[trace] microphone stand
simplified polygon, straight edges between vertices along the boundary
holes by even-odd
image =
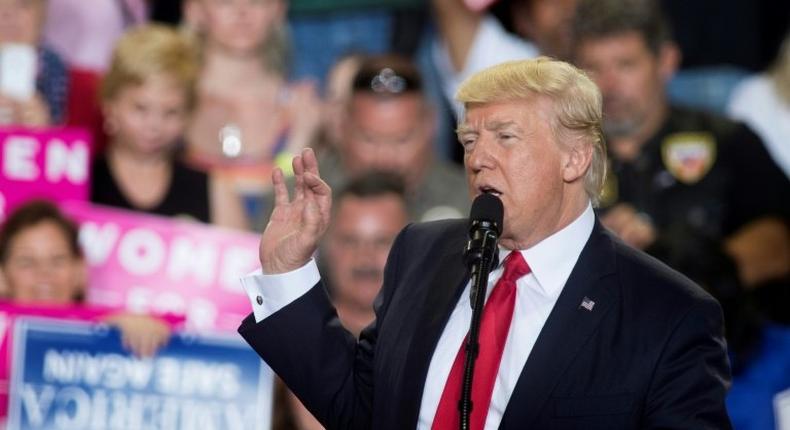
[[[484,230],[482,237],[474,238],[470,242],[465,251],[466,264],[472,267],[471,279],[470,300],[473,311],[465,350],[466,350],[462,385],[461,398],[458,406],[460,414],[460,430],[470,430],[470,419],[471,411],[474,406],[471,399],[475,363],[479,350],[479,333],[482,314],[486,295],[489,273],[498,263],[498,249],[496,245],[498,234],[492,230]]]

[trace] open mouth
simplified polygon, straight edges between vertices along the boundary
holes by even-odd
[[[498,189],[485,185],[487,186],[482,186],[478,188],[481,194],[482,193],[491,194],[497,196],[497,197],[501,197],[502,193]]]

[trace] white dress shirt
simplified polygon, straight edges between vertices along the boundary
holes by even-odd
[[[487,68],[506,61],[519,60],[537,57],[540,53],[534,44],[505,30],[497,18],[490,14],[485,14],[475,33],[462,70],[457,72],[451,61],[448,47],[440,37],[434,40],[432,46],[432,55],[434,64],[443,80],[443,89],[446,100],[450,102],[458,119],[463,117],[463,105],[455,100],[455,96],[461,83],[472,75]]]
[[[567,226],[529,249],[521,251],[532,272],[517,281],[517,294],[513,317],[494,388],[485,426],[485,430],[492,430],[498,428],[507,404],[529,355],[576,262],[593,229],[594,217],[592,208],[589,204],[583,214]],[[425,430],[430,429],[449,373],[462,342],[468,331],[472,312],[469,300],[469,282],[449,318],[431,360],[423,393],[417,429]],[[316,264],[312,259],[308,264],[291,272],[275,275],[265,275],[259,271],[242,278],[241,282],[251,302],[256,321],[261,321],[307,292],[319,281],[320,277]],[[501,266],[490,273],[487,296],[504,271]],[[500,262],[511,251],[500,248]]]

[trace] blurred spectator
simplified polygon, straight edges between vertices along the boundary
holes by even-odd
[[[372,172],[353,179],[337,196],[331,225],[321,246],[319,258],[321,269],[328,277],[328,288],[339,317],[344,327],[356,336],[374,320],[373,302],[379,291],[383,281],[384,267],[392,244],[396,236],[408,221],[403,182],[398,176],[380,172]],[[275,387],[275,408],[273,426],[274,430],[317,430],[323,428],[298,399],[281,381],[277,380]]]
[[[60,57],[48,47],[41,43],[41,36],[46,4],[46,0],[0,0],[0,124],[5,125],[45,126],[59,123],[63,120],[68,88],[68,78],[66,66]]]
[[[78,231],[76,225],[62,215],[56,207],[47,202],[34,201],[20,207],[10,215],[0,229],[0,274],[7,289],[6,296],[9,301],[22,305],[79,305],[83,303],[87,285],[87,270],[78,241]],[[116,326],[121,330],[124,344],[139,356],[149,356],[166,343],[170,335],[170,327],[164,321],[150,317],[105,309],[97,311],[98,319]]]
[[[123,33],[130,27],[144,23],[147,18],[147,0],[47,0],[41,3],[48,3],[46,14],[47,18],[44,28],[44,39],[66,62],[72,68],[97,72],[102,72],[108,68],[114,46]]]
[[[462,81],[476,72],[504,61],[535,57],[539,54],[539,47],[505,30],[500,22],[492,15],[482,10],[472,10],[464,0],[432,0],[435,16],[440,33],[440,39],[435,44],[433,50],[434,63],[439,73],[444,79],[443,85],[445,96],[453,105],[457,118],[461,113],[461,105],[454,101],[456,91]],[[477,3],[488,4],[493,3],[489,1]]]
[[[226,183],[183,164],[175,158],[174,153],[184,130],[187,116],[194,102],[194,86],[198,65],[190,44],[176,30],[160,25],[150,25],[132,30],[119,41],[111,66],[103,82],[102,97],[106,130],[111,140],[107,152],[96,159],[92,171],[91,202],[168,216],[185,215],[200,221],[235,227],[243,227],[245,223],[239,201]]]
[[[510,31],[535,44],[541,54],[568,61],[572,54],[572,31],[573,21],[578,0],[501,0],[492,6],[491,11],[502,21],[505,28]]]
[[[727,110],[731,117],[744,121],[760,135],[774,159],[783,169],[786,175],[790,178],[790,33],[788,33],[775,64],[765,73],[749,78],[740,84],[734,91]]]
[[[599,86],[603,95],[604,127],[610,155],[611,171],[604,188],[602,222],[625,241],[658,257],[706,287],[721,301],[725,309],[730,340],[737,338],[746,325],[736,319],[743,309],[741,286],[753,287],[778,280],[786,280],[790,270],[790,184],[779,168],[774,164],[758,137],[746,127],[721,118],[672,106],[668,102],[664,87],[675,71],[679,56],[655,2],[640,0],[591,0],[581,2],[576,24],[577,60]]]
[[[432,0],[442,40],[434,45],[434,62],[441,75],[446,77],[444,88],[447,99],[452,101],[460,82],[475,72],[504,61],[534,57],[540,54],[566,60],[571,54],[572,26],[577,0],[507,0],[495,5],[489,13],[483,9],[495,1],[439,0]],[[460,106],[455,104],[456,114],[460,114]],[[494,14],[499,16],[506,21],[501,23]]]
[[[365,57],[354,80],[352,94],[346,109],[342,138],[336,151],[326,153],[318,159],[322,177],[336,192],[344,188],[350,179],[372,171],[383,171],[397,174],[404,181],[409,215],[411,220],[428,220],[466,216],[470,201],[463,172],[457,165],[433,159],[432,142],[435,135],[435,114],[423,91],[421,77],[413,63],[400,55]],[[257,226],[262,228],[268,220],[266,215]]]
[[[248,212],[254,215],[257,209],[253,205],[268,183],[266,172],[277,157],[290,160],[290,156],[313,142],[321,120],[320,104],[313,84],[306,82],[290,84],[285,81],[286,52],[285,27],[286,0],[186,0],[185,5],[185,19],[190,28],[194,30],[201,49],[202,66],[199,77],[196,108],[187,131],[187,159],[191,164],[218,171],[230,177],[239,192],[249,198]]]
[[[330,70],[326,81],[323,114],[323,132],[322,141],[317,143],[322,147],[315,150],[331,150],[336,148],[342,139],[342,131],[345,119],[346,110],[352,91],[353,80],[364,57],[362,54],[351,54],[340,58]]]
[[[103,123],[99,101],[99,88],[102,75],[109,65],[113,48],[126,29],[146,22],[146,0],[46,0],[47,7],[43,38],[46,43],[66,61],[68,68],[69,92],[66,103],[66,114],[62,121],[67,125],[89,129],[93,136],[93,154],[99,154],[105,149],[106,137],[102,127]]]
[[[322,247],[320,261],[328,276],[330,293],[341,321],[348,330],[357,336],[374,319],[373,302],[383,282],[384,267],[393,241],[398,233],[406,224],[408,220],[403,184],[399,177],[389,174],[373,172],[352,180],[337,196],[332,222]]]

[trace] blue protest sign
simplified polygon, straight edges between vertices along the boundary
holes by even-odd
[[[263,430],[271,428],[272,388],[273,378],[271,370],[239,339],[226,336],[201,336],[178,334],[152,358],[142,359],[132,356],[121,347],[120,336],[117,330],[85,323],[33,318],[19,318],[15,326],[8,424],[8,429],[97,429],[196,430],[245,429]]]

